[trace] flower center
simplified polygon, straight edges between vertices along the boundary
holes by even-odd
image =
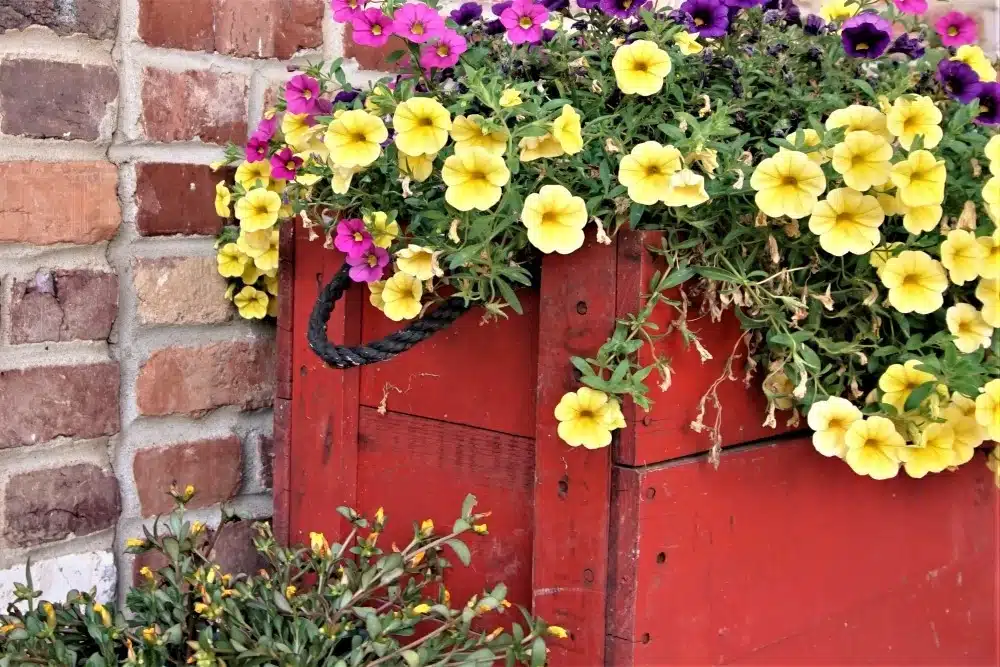
[[[915,287],[920,286],[921,282],[919,274],[911,273],[903,276],[901,283],[903,287]]]
[[[828,421],[827,430],[844,430],[846,426],[842,420],[838,418],[835,418]]]
[[[348,0],[348,6],[353,9],[356,9],[358,5],[356,0]]]
[[[352,142],[364,143],[368,140],[364,133],[357,132],[350,135]]]
[[[866,438],[863,444],[863,447],[879,447],[881,443],[878,439],[872,438]]]
[[[481,171],[468,171],[468,177],[469,181],[486,181],[486,174]]]
[[[312,94],[311,90],[307,89],[303,91],[303,98],[307,100],[311,100],[312,98]]]
[[[372,35],[376,36],[380,36],[381,35],[383,31],[382,26],[378,24],[374,24],[371,28],[371,31]]]
[[[445,44],[440,44],[437,48],[436,53],[441,57],[447,57],[449,54],[449,47]]]
[[[909,116],[904,119],[903,124],[903,133],[909,133],[915,131],[919,125],[917,117],[913,116]]]
[[[418,21],[413,23],[410,30],[412,34],[419,35],[423,35],[425,32],[425,25],[421,22]]]
[[[632,0],[624,0],[622,3],[622,7],[627,10],[630,8],[633,3]]]
[[[955,27],[954,25],[948,28],[947,33],[949,36],[953,37],[958,35],[959,34],[959,30],[956,25]]]
[[[295,160],[290,160],[284,164],[287,171],[295,171],[297,166],[294,161]]]
[[[782,186],[797,187],[798,183],[797,178],[792,175],[787,175],[782,178],[781,182]]]
[[[269,212],[268,208],[266,204],[257,204],[254,208],[255,214],[260,215],[267,215]]]
[[[647,177],[653,177],[662,175],[661,169],[659,165],[648,165],[645,169],[645,173]]]
[[[578,414],[578,419],[595,419],[595,413],[591,410],[581,410]]]
[[[360,232],[354,232],[353,237],[354,241],[359,243],[363,241],[364,237],[362,233]]]
[[[430,117],[422,117],[417,120],[417,125],[421,127],[432,127],[434,123]]]
[[[518,20],[518,25],[523,29],[527,29],[532,27],[533,23],[532,19],[527,16],[523,16]]]
[[[638,72],[645,72],[649,70],[649,65],[646,61],[638,60],[633,63],[633,69]]]
[[[700,27],[701,26],[705,23],[703,19],[699,17],[693,17],[693,21],[695,25]]]
[[[869,45],[863,42],[859,42],[854,48],[858,51],[865,51],[869,49]]]
[[[553,225],[558,224],[559,218],[557,214],[551,211],[547,211],[542,214],[541,220],[541,225]]]
[[[836,220],[836,224],[853,224],[854,220],[853,216],[849,213],[844,212],[837,215]]]
[[[378,260],[374,254],[370,254],[367,258],[367,263],[369,267],[373,268],[377,266]]]

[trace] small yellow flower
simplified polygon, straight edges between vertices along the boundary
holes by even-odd
[[[757,191],[755,201],[759,209],[770,217],[787,216],[794,219],[800,219],[809,215],[826,187],[826,180],[821,168],[804,154],[799,152],[786,150],[762,161],[755,170],[750,181],[751,187]]]
[[[56,613],[53,605],[48,602],[42,603],[42,608],[46,616],[46,622],[49,628],[54,628],[57,620],[56,617]]]
[[[140,576],[146,579],[151,580],[155,577],[151,569],[147,566],[143,566],[139,571]]]
[[[845,460],[856,474],[865,475],[877,480],[888,479],[897,476],[899,467],[899,450],[905,446],[905,440],[897,431],[892,421],[883,417],[874,416],[854,422],[848,429],[845,438],[846,449]]]
[[[484,119],[482,115],[474,114],[467,116],[460,115],[455,117],[451,129],[451,136],[455,144],[456,152],[475,147],[479,147],[494,155],[501,156],[506,152],[509,137],[509,133],[505,128],[488,131],[483,128]]]
[[[420,313],[423,290],[422,283],[414,277],[402,272],[397,272],[385,282],[380,296],[383,303],[382,310],[388,318],[394,321],[399,321],[412,319]]]
[[[236,216],[240,221],[241,229],[251,232],[270,228],[278,221],[278,212],[282,205],[281,197],[277,194],[262,188],[256,188],[249,191],[237,202],[235,210]]]
[[[975,416],[976,405],[974,400],[955,392],[952,396],[952,401],[944,410],[942,415],[953,431],[954,435],[955,466],[960,466],[972,459],[975,449],[985,441],[986,435],[985,429],[976,421]]]
[[[588,449],[596,449],[608,446],[611,441],[611,431],[618,427],[618,418],[620,414],[620,406],[603,392],[586,387],[582,387],[576,391],[564,394],[553,414],[559,422],[558,435],[564,442],[573,447],[582,446]]]
[[[981,273],[987,254],[987,250],[984,245],[979,243],[973,233],[965,230],[951,230],[942,245],[940,251],[942,265],[949,271],[949,276],[952,282],[957,285],[962,285],[969,281],[975,280]]]
[[[857,421],[863,418],[861,411],[849,401],[840,397],[831,397],[823,401],[815,402],[810,408],[807,419],[809,428],[813,430],[812,442],[816,450],[824,456],[844,458],[846,451],[846,433],[850,426]]]
[[[1000,134],[995,134],[987,143],[984,150],[984,154],[988,161],[991,173],[995,176],[1000,176]]]
[[[943,266],[938,262],[922,251],[905,251],[887,261],[881,275],[882,282],[889,290],[888,298],[891,305],[897,310],[903,313],[915,312],[921,314],[930,314],[943,306],[943,294],[948,286],[948,278]]]
[[[872,251],[869,257],[871,266],[876,269],[877,273],[881,277],[882,272],[887,261],[895,255],[897,249],[904,245],[896,241],[895,243],[885,244],[878,247]]]
[[[393,127],[396,133],[395,144],[399,150],[409,156],[433,155],[442,149],[447,142],[452,123],[450,115],[446,108],[434,98],[414,97],[398,105],[393,116]]]
[[[412,557],[409,563],[410,567],[415,567],[420,564],[423,560],[425,556],[425,551],[419,551]]]
[[[386,281],[382,280],[368,283],[369,293],[369,302],[380,311],[384,309],[384,303],[382,296]]]
[[[861,130],[848,133],[844,140],[833,149],[832,167],[842,175],[847,186],[860,192],[864,192],[874,186],[885,183],[889,179],[892,165],[893,149],[882,136],[868,131]]]
[[[581,152],[584,143],[582,135],[581,116],[572,106],[565,104],[562,108],[561,115],[553,122],[551,134],[560,145],[563,151],[567,154],[571,155]]]
[[[234,302],[241,317],[245,319],[263,319],[267,314],[267,307],[269,298],[266,292],[247,285],[242,288],[234,297]]]
[[[817,131],[813,129],[802,129],[785,136],[785,139],[796,146],[800,146],[804,148],[810,148],[818,146],[822,143],[822,139]],[[829,149],[819,149],[805,153],[812,161],[819,165],[823,165],[830,160],[830,153]]]
[[[674,41],[683,55],[693,55],[701,52],[704,48],[697,40],[697,35],[682,30],[674,36]]]
[[[442,172],[442,179],[447,186],[445,197],[448,204],[461,211],[468,211],[474,209],[484,211],[489,209],[499,201],[502,193],[502,187],[509,181],[510,175],[503,158],[488,153],[480,148],[473,148],[446,158]]]
[[[313,132],[318,131],[313,129],[322,126],[310,124],[310,118],[309,114],[297,114],[285,113],[282,118],[281,129],[286,142],[296,151],[304,150],[310,142]],[[260,161],[265,163],[268,161]]]
[[[985,322],[995,328],[1000,328],[1000,279],[988,279],[984,278],[978,283],[975,293],[976,298],[983,304],[982,312],[982,316]]]
[[[826,199],[817,203],[809,220],[809,230],[819,236],[820,244],[825,251],[835,256],[842,256],[848,253],[862,255],[874,249],[881,240],[880,227],[884,220],[884,214],[876,198],[849,188],[840,188],[829,191]]]
[[[236,242],[237,247],[241,253],[251,258],[256,258],[264,254],[270,246],[272,233],[277,231],[272,228],[253,232],[249,232],[241,230]]]
[[[912,391],[924,384],[936,380],[935,376],[918,368],[921,363],[917,360],[910,360],[902,364],[894,364],[889,367],[880,378],[878,384],[882,394],[881,402],[893,406],[899,413],[903,413],[905,404]]]
[[[433,166],[435,155],[409,156],[399,151],[398,156],[400,172],[418,182],[424,182],[429,178],[433,171]]]
[[[684,156],[684,163],[687,165],[697,164],[705,174],[713,175],[718,168],[718,154],[716,150],[712,149],[707,149],[700,145],[695,150],[690,152]]]
[[[376,524],[382,524],[385,518],[384,507],[379,507],[375,513],[375,520]]]
[[[185,502],[189,500],[194,496],[195,492],[195,487],[189,484],[185,486],[183,497]]]
[[[220,181],[216,186],[215,208],[217,215],[227,219],[230,215],[231,193],[226,185],[225,181]]]
[[[793,393],[795,389],[795,385],[788,376],[783,369],[778,369],[765,377],[762,383],[762,387],[767,398],[778,410],[787,410],[795,407],[795,399]]]
[[[428,613],[431,609],[430,605],[426,603],[421,603],[412,608],[412,613],[415,615],[422,615]]]
[[[672,174],[670,178],[668,190],[663,195],[662,201],[665,205],[674,207],[684,206],[692,208],[710,200],[705,188],[704,177],[688,169],[683,169]]]
[[[947,173],[944,161],[936,159],[933,154],[925,150],[919,150],[910,154],[907,159],[894,165],[891,174],[892,181],[897,188],[903,204],[909,207],[916,207],[930,205],[939,205],[943,200]]]
[[[526,198],[520,219],[526,228],[529,242],[544,253],[568,254],[580,248],[584,240],[584,228],[587,222],[586,204],[582,198],[572,195],[563,185],[545,185],[536,193],[532,193]]]
[[[977,241],[982,251],[982,261],[979,268],[979,273],[981,277],[989,279],[995,279],[1000,278],[1000,227],[990,236],[985,236],[979,237]],[[994,179],[1000,184],[1000,176]]]
[[[860,5],[846,0],[827,0],[821,5],[820,14],[827,22],[837,22],[851,17],[857,14],[860,10]]]
[[[332,167],[331,182],[331,188],[334,193],[339,194],[346,194],[350,188],[353,177],[360,170],[356,168],[342,168],[334,166]]]
[[[989,382],[983,387],[982,392],[976,399],[976,411],[975,416],[977,423],[985,429],[988,438],[995,441],[1000,441],[1000,379],[996,379]]]
[[[126,541],[126,548],[141,548],[146,546],[146,540],[141,538],[128,538]]]
[[[381,248],[385,249],[389,248],[393,240],[398,237],[400,230],[399,224],[395,221],[389,222],[387,214],[381,211],[376,211],[368,215],[363,216],[363,220],[368,230],[372,236],[374,245]]]
[[[202,602],[196,602],[193,606],[193,610],[197,613],[202,615],[209,610],[209,606]]]
[[[672,63],[668,53],[657,46],[654,42],[646,40],[636,40],[617,49],[612,61],[612,65],[618,87],[624,94],[636,94],[642,96],[650,96],[662,90],[664,79],[672,71]]]
[[[951,60],[965,63],[971,67],[984,82],[992,82],[997,80],[997,72],[991,63],[990,59],[983,50],[982,48],[976,45],[969,44],[958,47],[955,54]]]
[[[254,258],[254,263],[257,268],[266,273],[277,270],[279,263],[279,230],[273,229],[270,233],[269,243],[266,249]]]
[[[235,175],[235,181],[246,190],[250,190],[257,187],[266,189],[270,184],[271,169],[269,161],[264,160],[255,162],[243,162],[237,169]]]
[[[473,531],[478,534],[487,534],[488,531],[487,524],[473,524]]]
[[[190,531],[192,535],[197,535],[201,533],[201,532],[205,530],[205,524],[202,522],[197,520],[193,522],[191,526]]]
[[[511,88],[505,88],[502,92],[498,102],[502,108],[508,108],[519,105],[523,103],[520,93],[516,90]]]
[[[981,314],[974,306],[964,303],[959,303],[949,308],[946,312],[946,319],[949,331],[954,337],[955,346],[963,353],[972,353],[981,347],[989,349],[991,342],[994,328],[985,322]]]
[[[388,139],[388,131],[382,119],[358,108],[346,112],[331,122],[324,137],[324,143],[330,154],[330,160],[342,168],[364,167],[373,163],[382,152],[381,143]]]
[[[683,165],[681,152],[671,145],[664,146],[654,141],[648,141],[635,146],[628,155],[623,157],[619,166],[618,177],[620,183],[627,187],[629,199],[639,204],[650,205],[660,201],[670,187],[670,180],[673,174],[679,171]]]
[[[141,632],[142,637],[147,643],[154,644],[157,642],[157,631],[155,627],[145,627]]]
[[[524,137],[519,141],[518,146],[520,151],[519,158],[521,162],[527,162],[539,159],[557,157],[564,154],[563,148],[559,141],[550,133],[544,135],[535,137]]]
[[[836,128],[844,128],[846,133],[857,131],[867,131],[881,136],[890,142],[893,137],[887,129],[887,120],[885,114],[877,109],[862,105],[852,105],[847,107],[833,111],[828,118],[825,124],[826,130],[832,130]]]
[[[437,276],[442,276],[444,272],[440,267],[437,260],[440,251],[413,244],[396,252],[396,257],[398,270],[421,281],[425,281]]]
[[[112,623],[112,618],[110,614],[106,608],[100,603],[93,604],[93,611],[100,616],[102,623],[105,627],[110,627]]]
[[[933,231],[937,226],[943,215],[943,208],[937,204],[931,204],[913,207],[907,206],[900,201],[898,206],[902,209],[903,215],[903,225],[906,230],[912,234],[917,235],[927,232]]]
[[[420,526],[420,532],[422,536],[427,536],[434,532],[434,523],[432,519],[425,519]]]
[[[887,128],[894,136],[898,137],[901,145],[909,151],[916,136],[923,136],[923,149],[932,149],[940,143],[943,137],[943,132],[940,126],[942,119],[942,113],[935,105],[932,99],[926,96],[906,95],[896,99],[892,108],[887,115]]]
[[[559,626],[549,626],[547,629],[547,633],[552,636],[558,639],[564,639],[568,638],[568,632],[563,628]]]
[[[945,423],[929,423],[922,431],[918,445],[900,448],[897,452],[907,474],[914,478],[921,478],[930,473],[939,473],[952,465],[955,459],[954,440],[954,433],[951,427]]]
[[[284,593],[285,597],[290,599],[294,597],[297,591],[297,587],[293,585],[289,585],[285,587]]]

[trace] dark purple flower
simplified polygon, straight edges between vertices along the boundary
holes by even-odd
[[[636,14],[640,9],[642,2],[635,0],[599,0],[599,9],[606,14],[619,18],[628,18]]]
[[[359,93],[356,91],[351,90],[351,91],[342,90],[337,93],[333,100],[334,104],[340,103],[349,104],[353,102],[357,98]]]
[[[806,19],[803,28],[804,31],[807,35],[816,36],[827,33],[827,23],[821,16],[810,14]]]
[[[285,90],[285,95],[288,112],[295,114],[314,113],[319,112],[316,103],[320,94],[319,81],[305,74],[299,74],[288,81]]]
[[[994,82],[982,83],[979,95],[980,113],[975,120],[975,123],[989,125],[1000,125],[1000,83]]]
[[[376,246],[372,246],[357,255],[348,254],[347,262],[350,266],[349,275],[352,281],[371,283],[381,279],[390,258],[388,252],[384,249]]]
[[[788,24],[801,25],[801,9],[795,4],[793,0],[766,0],[764,3],[764,8],[770,10],[779,10],[785,12],[785,19]]]
[[[506,29],[502,22],[498,19],[489,21],[484,24],[484,32],[488,35],[496,35],[504,33]]]
[[[513,0],[506,0],[492,5],[491,10],[494,15],[498,17],[508,8],[513,4]]]
[[[683,10],[677,9],[672,11],[667,15],[667,19],[674,23],[683,27],[686,31],[693,32],[695,29],[694,22],[690,14]]]
[[[557,35],[557,31],[553,29],[544,28],[542,32],[541,42],[546,42],[550,41]]]
[[[363,220],[358,218],[339,221],[336,227],[336,235],[334,239],[334,245],[337,249],[351,257],[361,256],[373,246],[372,236],[367,230]]]
[[[692,30],[702,37],[721,37],[725,35],[729,26],[728,9],[718,0],[687,0],[679,7],[692,17],[693,26]]]
[[[764,0],[723,0],[726,5],[730,7],[743,8],[749,8],[764,4]]]
[[[482,17],[482,6],[475,2],[465,2],[458,8],[450,12],[450,17],[459,25],[466,26]]]
[[[973,69],[966,63],[944,59],[940,62],[936,74],[936,79],[941,83],[942,87],[949,96],[964,104],[968,104],[978,97],[982,88],[979,77]]]
[[[920,37],[918,36],[913,36],[903,33],[896,38],[890,47],[889,52],[891,54],[897,53],[905,55],[912,59],[919,59],[925,54],[926,49]]]
[[[265,116],[261,120],[252,136],[268,142],[273,137],[277,130],[278,120],[276,113],[272,113],[270,117]]]
[[[292,149],[287,146],[272,156],[270,161],[271,167],[271,173],[273,177],[281,179],[290,180],[294,179],[298,170],[303,165],[303,160],[293,154]]]
[[[885,19],[875,13],[862,13],[849,18],[844,22],[841,32],[842,44],[847,54],[852,57],[872,59],[877,58],[886,51],[891,41],[891,24]]]
[[[246,144],[245,153],[247,162],[258,162],[267,158],[269,145],[268,140],[257,136],[255,133]]]
[[[778,10],[765,10],[763,17],[763,23],[766,25],[776,25],[782,21],[784,17],[784,13]]]
[[[569,0],[542,0],[542,4],[545,6],[548,11],[553,12],[557,12],[568,7],[569,5]]]

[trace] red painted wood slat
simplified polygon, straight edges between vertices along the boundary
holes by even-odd
[[[280,542],[287,542],[289,532],[290,512],[289,486],[290,472],[289,457],[293,434],[293,420],[292,411],[294,326],[296,228],[298,224],[294,222],[282,225],[280,230],[279,251],[279,308],[276,341],[276,380],[273,437],[272,486],[274,497],[273,530],[276,537]]]

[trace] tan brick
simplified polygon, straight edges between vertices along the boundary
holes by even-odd
[[[208,324],[224,322],[232,318],[233,306],[224,296],[227,286],[226,280],[218,273],[215,257],[198,257],[192,258],[172,257],[168,258],[138,258],[133,264],[134,284],[138,301],[137,313],[140,324],[154,325]]]
[[[17,344],[50,341],[95,340],[107,339],[117,315],[118,289],[117,275],[108,272],[85,270],[41,270],[29,279],[14,281],[10,310],[11,330],[11,343]]]
[[[205,507],[228,500],[236,494],[240,487],[242,479],[242,446],[238,437],[212,439],[140,450],[136,453],[133,464],[133,471],[143,516],[170,512],[173,507],[173,501],[167,491],[172,485],[182,490],[188,485],[193,485],[197,493],[187,506],[192,508]]]
[[[245,409],[257,409],[271,405],[274,391],[274,343],[270,341],[240,342],[219,343],[200,347],[172,347],[155,351],[141,367],[137,383],[137,397],[139,412],[144,415],[190,414],[199,415],[222,406],[235,405]]]
[[[98,162],[49,163],[26,161],[22,162],[0,162],[0,242],[17,242],[44,245],[64,242],[68,243],[87,244],[108,240],[115,236],[121,219],[117,193],[117,168],[112,163]]]
[[[248,80],[244,75],[201,70],[177,72],[147,67],[144,71],[142,91],[142,119],[146,137],[155,141],[168,142],[200,139],[207,143],[243,142],[247,135],[247,106]]]

